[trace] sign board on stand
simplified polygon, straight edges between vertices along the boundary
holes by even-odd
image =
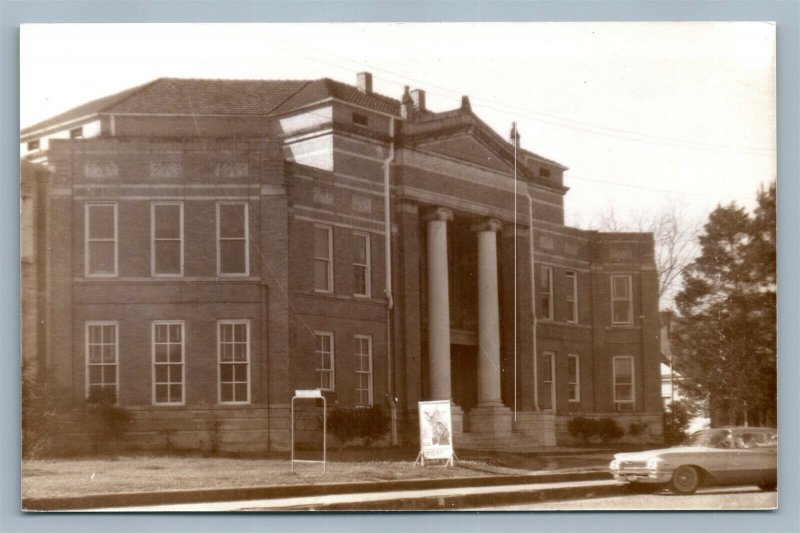
[[[420,443],[421,447],[415,464],[420,463],[424,466],[426,461],[445,461],[444,466],[453,466],[453,460],[455,456],[453,447],[451,409],[451,403],[448,399],[439,401],[432,401],[418,402],[419,414]]]
[[[291,418],[290,422],[291,436],[291,470],[294,472],[295,463],[322,463],[323,467],[323,476],[326,472],[327,444],[327,405],[326,400],[321,390],[317,389],[311,390],[296,390],[291,402]],[[322,451],[322,460],[301,460],[295,458],[295,401],[304,399],[322,399],[322,430],[323,434]]]

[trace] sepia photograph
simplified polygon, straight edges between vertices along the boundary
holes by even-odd
[[[21,508],[23,512],[167,512],[776,510],[780,490],[778,460],[776,23],[752,22],[285,23],[279,24],[23,24],[19,31],[20,90]]]

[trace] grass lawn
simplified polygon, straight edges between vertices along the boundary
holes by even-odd
[[[22,462],[22,495],[26,498],[52,497],[129,492],[231,488],[276,485],[384,481],[395,480],[530,474],[537,471],[576,467],[594,469],[606,468],[608,457],[594,455],[583,458],[527,454],[501,454],[489,452],[463,452],[453,468],[443,468],[414,466],[415,450],[395,449],[346,450],[330,452],[326,474],[322,476],[322,466],[317,464],[297,464],[292,473],[289,458],[235,458],[188,456],[122,456],[115,458],[34,459]]]

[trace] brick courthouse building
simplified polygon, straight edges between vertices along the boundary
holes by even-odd
[[[587,232],[564,225],[564,166],[523,149],[491,130],[473,113],[465,96],[459,109],[436,113],[427,109],[423,90],[406,91],[400,101],[374,93],[370,74],[361,73],[355,87],[327,79],[311,81],[244,81],[163,79],[85,104],[22,131],[22,158],[50,169],[38,201],[44,214],[37,220],[39,285],[47,303],[33,309],[40,321],[25,332],[49,394],[58,405],[79,408],[87,396],[104,390],[135,415],[128,438],[143,447],[160,444],[166,431],[175,446],[208,448],[216,438],[226,450],[286,450],[289,440],[289,403],[294,389],[320,388],[339,406],[383,405],[396,410],[400,441],[416,439],[416,401],[452,398],[456,447],[509,448],[567,443],[566,423],[572,416],[611,416],[623,424],[647,421],[651,439],[661,438],[658,284],[651,234]]]

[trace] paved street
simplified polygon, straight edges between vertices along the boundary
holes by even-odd
[[[547,502],[518,505],[476,508],[468,510],[494,511],[549,511],[629,510],[723,510],[768,509],[776,507],[778,503],[778,492],[763,492],[756,487],[743,487],[702,489],[696,494],[688,496],[677,496],[665,491],[654,494],[634,494],[623,496]]]

